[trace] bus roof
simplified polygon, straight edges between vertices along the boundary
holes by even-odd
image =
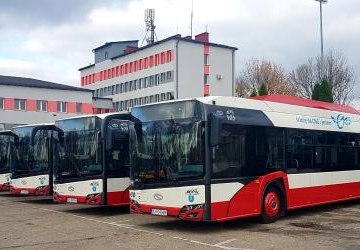
[[[325,110],[357,115],[360,115],[360,112],[353,108],[349,106],[306,99],[298,97],[289,96],[281,95],[276,94],[276,95],[259,96],[255,97],[247,98],[231,97],[213,96],[197,98],[196,99],[201,102],[207,104],[213,104],[237,108],[251,109],[267,111],[273,111],[287,113],[293,113],[294,108],[298,107],[300,112],[303,108],[307,108],[315,109],[321,112],[321,110],[325,111]]]
[[[30,124],[18,126],[13,127],[13,129],[22,128],[33,127],[44,126],[48,126],[55,125],[55,123],[40,123],[42,124],[38,123],[40,124]]]
[[[105,119],[107,116],[117,114],[130,114],[130,113],[126,111],[123,111],[119,112],[115,112],[100,114],[96,114],[84,115],[72,117],[60,119],[56,120],[55,123],[58,121],[62,121],[69,120],[85,118],[93,117],[97,117],[101,119]]]

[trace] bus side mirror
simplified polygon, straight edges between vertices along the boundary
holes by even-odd
[[[222,123],[221,120],[214,115],[212,114],[210,114],[210,146],[214,147],[220,144],[220,132]]]

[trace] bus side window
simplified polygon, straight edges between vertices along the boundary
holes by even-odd
[[[213,178],[226,178],[239,177],[241,173],[241,169],[245,164],[245,137],[246,131],[243,126],[235,125],[224,124],[220,132],[220,144],[215,147],[215,155],[213,167]]]

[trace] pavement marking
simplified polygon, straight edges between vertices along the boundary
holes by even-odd
[[[245,250],[249,250],[251,249],[237,248],[236,248],[224,246],[222,245],[225,244],[236,240],[237,239],[233,239],[222,242],[216,244],[212,244],[194,240],[190,240],[185,238],[177,237],[179,236],[165,235],[165,234],[143,229],[135,228],[136,225],[126,224],[118,224],[115,222],[108,222],[91,218],[77,215],[66,212],[65,212],[49,209],[38,207],[34,207],[32,208],[37,209],[54,213],[56,213],[70,216],[85,220],[99,223],[118,227],[130,230],[156,235],[162,237],[164,236],[179,240],[181,240],[196,244],[201,245],[217,248],[231,250],[229,249]],[[131,220],[127,220],[125,221],[129,221]]]
[[[215,245],[219,246],[232,242],[236,240],[237,239],[230,239],[216,244]]]
[[[50,209],[47,209],[38,207],[34,207],[35,209],[39,209],[45,211],[56,213],[63,214],[74,217],[79,218],[85,220],[91,221],[104,224],[115,226],[127,229],[136,231],[141,232],[152,234],[160,236],[162,236],[165,234],[154,232],[152,231],[139,229],[128,226],[127,226],[124,224],[117,224],[110,222],[108,222],[91,218],[86,217],[73,214],[69,213],[67,213]]]
[[[128,222],[132,220],[128,219],[126,220],[124,220],[112,222],[113,223],[119,224],[120,222],[120,224],[124,222]]]

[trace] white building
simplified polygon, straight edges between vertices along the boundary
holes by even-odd
[[[91,90],[55,83],[29,78],[0,75],[0,131],[10,129],[14,126],[28,124],[33,124],[54,122],[57,119],[65,118],[85,114],[103,113],[112,111],[112,105],[111,100],[100,98],[93,98]]]
[[[93,50],[95,57],[95,63],[80,69],[81,75],[81,85],[85,88],[93,90],[95,97],[113,97],[114,107],[116,111],[124,110],[132,106],[156,102],[164,100],[185,98],[200,97],[209,95],[234,96],[234,70],[235,52],[237,48],[209,42],[209,33],[203,33],[198,35],[193,39],[176,35],[143,47],[138,48],[138,41],[124,41],[107,43]]]

